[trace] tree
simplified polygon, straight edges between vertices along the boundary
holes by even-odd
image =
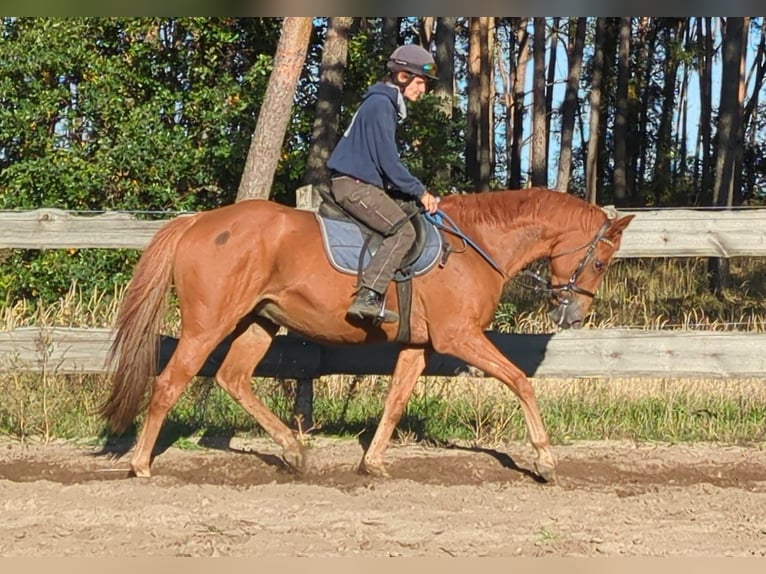
[[[283,142],[290,118],[296,87],[302,71],[313,26],[312,17],[285,17],[282,24],[282,30],[274,61],[274,65],[252,139],[237,195],[237,201],[245,199],[269,197]]]
[[[639,19],[638,32],[638,46],[635,73],[637,79],[636,91],[639,95],[639,103],[635,118],[635,124],[638,128],[637,149],[631,156],[636,158],[635,177],[634,181],[636,193],[633,203],[642,206],[645,202],[645,187],[646,173],[651,156],[649,143],[650,135],[650,110],[655,106],[655,87],[652,82],[654,70],[654,55],[657,49],[657,18],[643,17]]]
[[[568,64],[568,71],[565,96],[561,106],[561,140],[556,187],[557,191],[568,192],[572,168],[572,151],[575,117],[578,106],[578,89],[580,80],[587,20],[584,16],[578,18],[570,18],[567,50]]]
[[[736,147],[742,143],[737,141],[741,115],[742,97],[740,84],[741,80],[741,62],[743,50],[743,30],[745,23],[745,17],[727,17],[725,23],[725,30],[723,34],[722,57],[722,77],[717,132],[717,138],[713,200],[714,205],[732,205],[731,188],[735,173]],[[729,270],[729,260],[725,258],[711,258],[708,263],[711,274],[711,287],[714,293],[719,294],[727,287],[730,281]]]
[[[621,17],[620,21],[618,59],[618,79],[614,133],[615,162],[614,175],[614,186],[615,204],[624,205],[627,198],[631,195],[628,191],[627,162],[627,148],[626,141],[628,136],[627,123],[628,119],[630,64],[630,49],[631,17]]]
[[[700,203],[709,205],[712,201],[712,181],[711,158],[712,124],[712,65],[714,52],[712,32],[712,18],[697,18],[697,23],[699,71],[700,115],[698,144],[700,149],[698,155],[701,159],[701,174],[698,181]],[[703,23],[705,28],[703,33]]]
[[[601,129],[603,77],[604,65],[604,45],[606,34],[606,18],[599,16],[596,20],[596,29],[590,99],[590,117],[586,172],[586,196],[589,202],[596,203],[599,194],[601,181],[598,166],[598,160],[600,145],[599,136]]]
[[[515,75],[512,83],[513,87],[513,130],[510,155],[511,157],[509,179],[509,188],[514,189],[521,188],[522,184],[521,153],[524,132],[523,122],[525,107],[524,103],[525,95],[526,65],[530,57],[528,27],[528,18],[513,19],[517,23],[516,34],[517,54],[511,54],[514,63]]]
[[[533,59],[534,65],[533,88],[533,99],[531,167],[531,185],[547,187],[547,166],[546,147],[547,139],[546,124],[546,92],[545,87],[546,81],[545,68],[546,32],[545,18],[536,16],[533,20]]]
[[[469,45],[467,67],[467,99],[465,157],[466,174],[475,189],[479,189],[479,166],[478,155],[480,140],[481,92],[481,49],[482,51],[480,17],[469,17]]]
[[[392,53],[400,43],[400,26],[401,18],[397,17],[383,17],[381,40],[382,49],[386,56]]]
[[[480,17],[480,41],[481,45],[480,58],[480,104],[479,127],[478,164],[478,189],[482,191],[490,190],[490,183],[492,175],[494,128],[492,118],[492,87],[494,83],[493,65],[494,59],[491,39],[494,33],[493,17]]]
[[[438,17],[434,38],[436,47],[435,56],[438,72],[438,78],[435,82],[433,93],[441,102],[440,108],[447,117],[452,117],[454,102],[454,73],[455,39],[456,17]]]
[[[729,191],[731,182],[734,176],[735,147],[741,143],[737,141],[738,126],[740,114],[738,109],[741,105],[740,82],[741,70],[740,70],[743,45],[743,30],[745,19],[741,17],[727,17],[725,24],[725,29],[722,50],[722,76],[717,131],[717,143],[713,205],[731,205],[731,199]]]
[[[657,132],[657,150],[652,183],[653,203],[657,205],[661,204],[663,199],[670,194],[671,174],[671,159],[674,152],[672,144],[672,118],[676,108],[676,97],[677,72],[679,64],[680,43],[687,20],[680,18],[660,18],[664,47],[662,99],[659,126]]]
[[[340,109],[343,91],[343,80],[348,51],[348,36],[354,17],[334,17],[330,19],[323,49],[316,108],[316,113],[303,183],[327,189],[329,185],[329,175],[326,163],[337,139]]]
[[[438,17],[434,35],[435,49],[435,60],[438,71],[438,78],[435,82],[433,93],[438,101],[438,108],[449,121],[453,118],[453,109],[455,105],[454,82],[455,84],[454,72],[456,17]],[[452,178],[452,166],[446,163],[438,173],[438,181],[443,182],[450,182]]]
[[[561,17],[554,17],[552,21],[548,66],[546,83],[545,112],[545,129],[546,137],[545,146],[546,168],[546,187],[547,185],[547,173],[549,166],[551,131],[551,122],[553,115],[553,105],[552,107],[557,62],[560,26]]]

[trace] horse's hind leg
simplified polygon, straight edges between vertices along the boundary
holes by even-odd
[[[259,319],[250,325],[239,328],[223,362],[216,375],[216,381],[223,388],[244,408],[283,450],[283,460],[287,466],[296,471],[302,471],[305,464],[304,450],[290,429],[265,405],[254,394],[251,387],[253,372],[256,366],[266,353],[278,328],[271,322]]]
[[[383,461],[384,455],[396,426],[400,420],[414,388],[416,381],[425,368],[427,360],[427,350],[422,348],[404,348],[400,352],[385,401],[384,409],[372,440],[364,455],[358,472],[380,477],[388,477]]]
[[[169,411],[176,402],[187,385],[200,369],[209,355],[225,334],[209,333],[195,337],[186,336],[182,333],[175,351],[166,366],[154,382],[146,417],[141,429],[131,461],[132,474],[138,477],[149,477],[152,452],[163,423]]]

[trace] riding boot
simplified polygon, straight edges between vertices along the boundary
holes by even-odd
[[[387,309],[383,309],[381,295],[375,291],[366,287],[361,287],[357,292],[354,300],[347,311],[347,315],[363,319],[367,318],[388,323],[393,323],[399,320],[398,314],[393,311]]]

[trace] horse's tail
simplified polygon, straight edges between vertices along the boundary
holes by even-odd
[[[172,282],[173,258],[182,234],[196,222],[197,216],[185,216],[172,220],[158,231],[140,257],[118,312],[115,327],[115,336],[106,360],[107,371],[112,373],[112,386],[110,395],[97,410],[113,431],[119,433],[125,430],[139,412],[156,373],[158,364],[159,330],[167,308],[169,291]]]

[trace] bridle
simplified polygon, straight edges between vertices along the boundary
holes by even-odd
[[[604,236],[611,224],[612,220],[608,218],[599,229],[594,238],[579,246],[550,256],[550,260],[585,249],[585,253],[566,284],[553,284],[538,273],[531,270],[525,270],[521,272],[538,284],[531,289],[537,292],[542,292],[556,299],[558,305],[568,305],[571,301],[568,295],[575,293],[591,298],[595,298],[595,293],[581,287],[576,284],[579,277],[593,256],[599,242],[603,242],[613,247],[614,243]]]

